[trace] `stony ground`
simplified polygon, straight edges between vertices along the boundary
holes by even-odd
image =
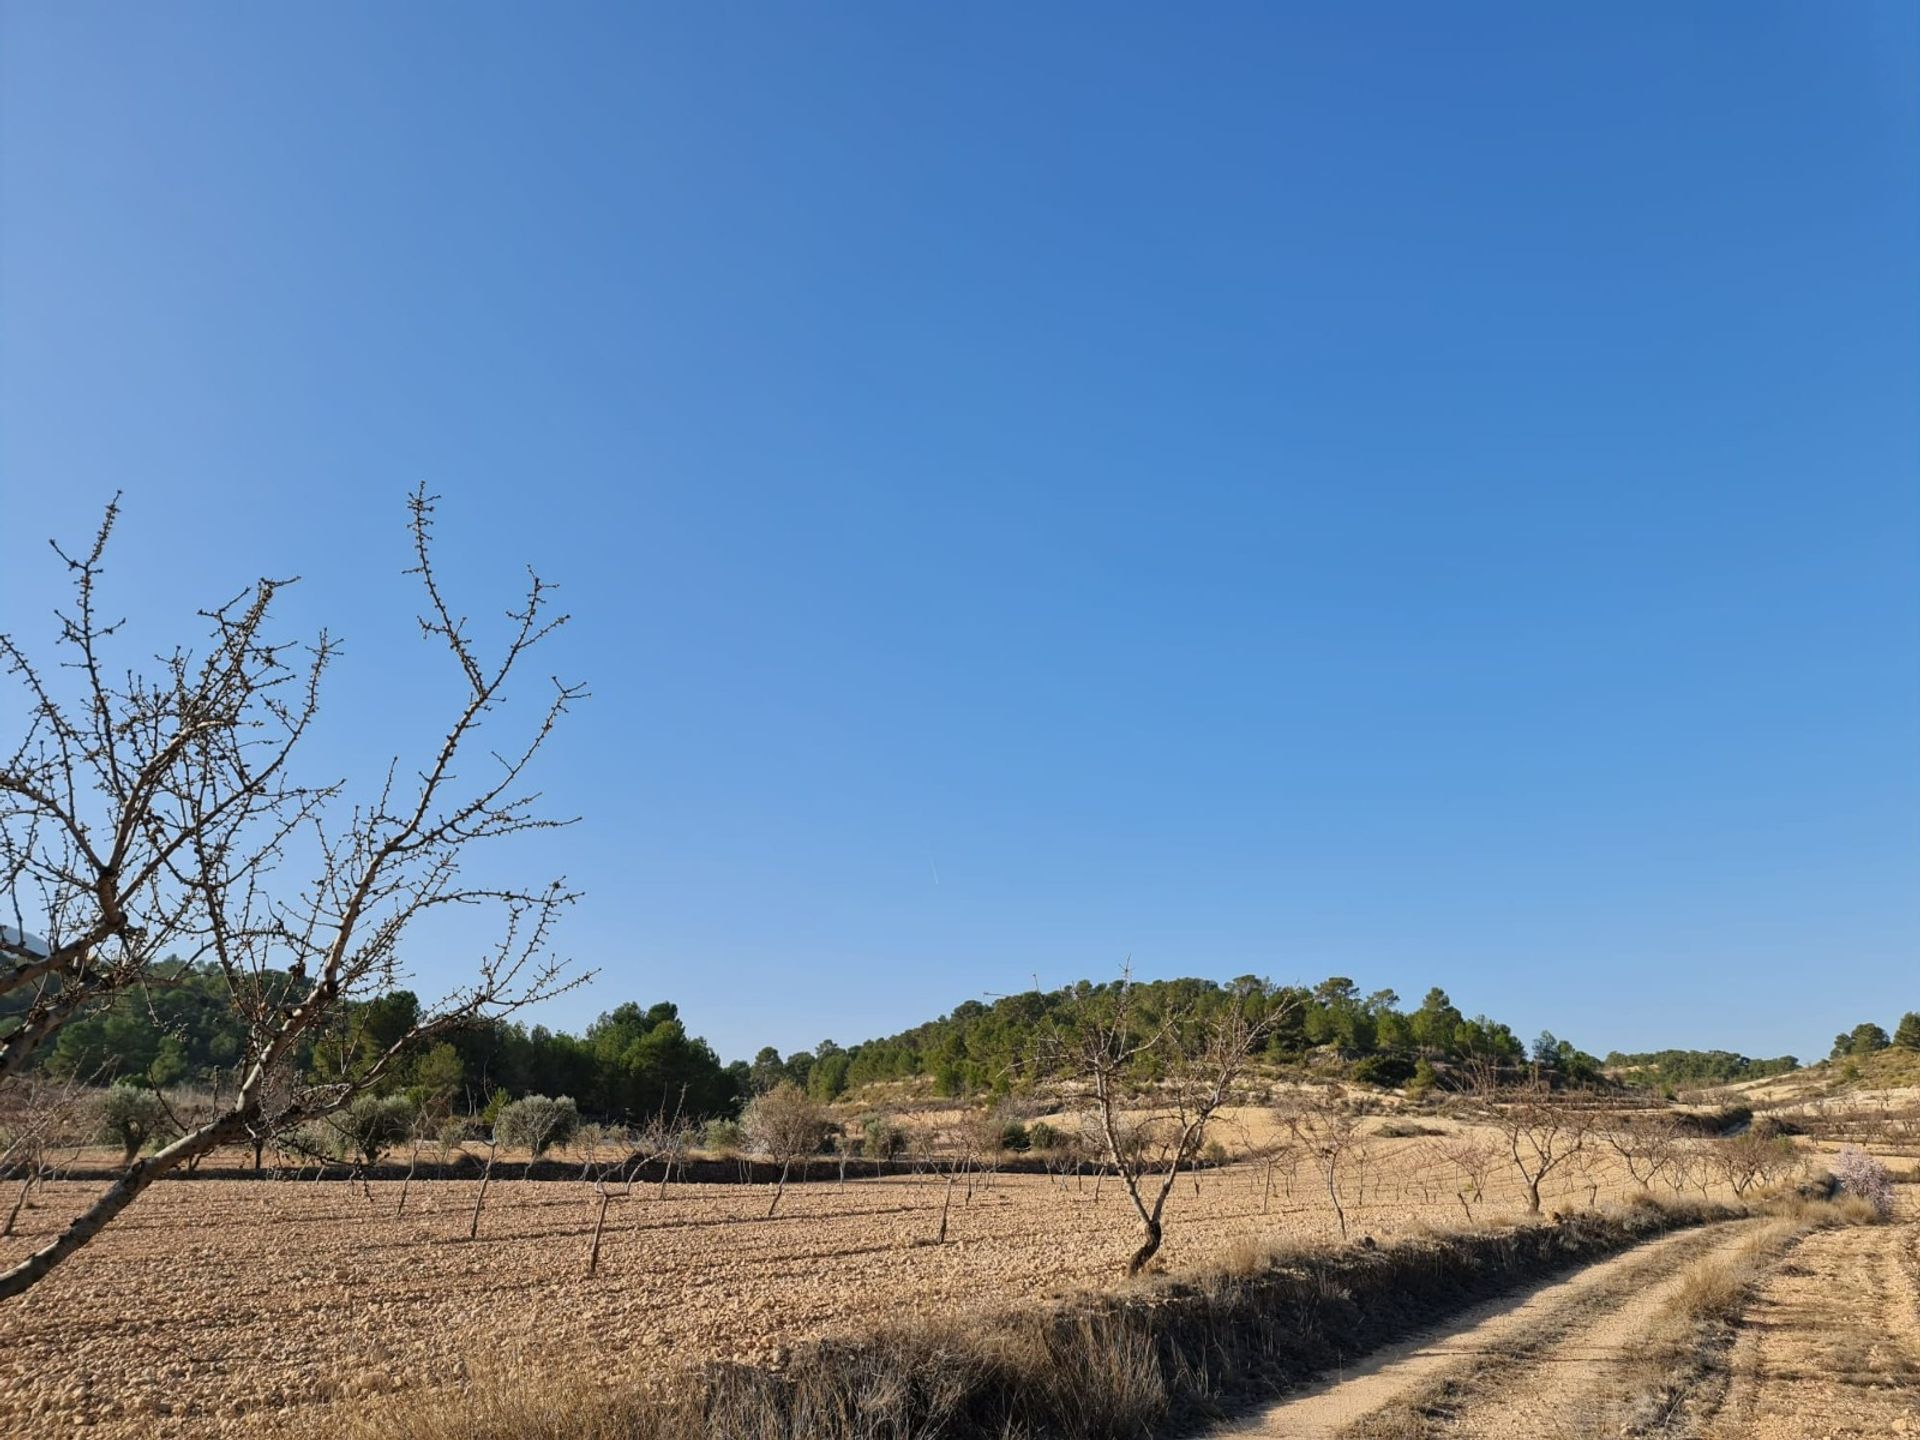
[[[473,1377],[559,1362],[610,1385],[713,1356],[765,1357],[801,1337],[868,1328],[913,1313],[999,1306],[1114,1282],[1137,1234],[1117,1185],[1022,1175],[956,1194],[947,1244],[933,1246],[944,1183],[930,1178],[790,1186],[776,1218],[767,1221],[768,1190],[737,1186],[646,1188],[612,1205],[598,1274],[584,1273],[597,1202],[591,1185],[560,1180],[493,1185],[476,1243],[465,1241],[476,1181],[416,1182],[398,1215],[399,1183],[174,1180],[160,1183],[89,1247],[23,1300],[0,1306],[0,1433],[166,1436],[255,1433],[264,1412],[286,1421],[324,1421],[325,1408],[376,1392],[426,1393]],[[1168,1266],[1202,1265],[1257,1237],[1332,1238],[1333,1214],[1312,1178],[1241,1164],[1180,1183],[1169,1208]],[[1386,1239],[1413,1226],[1459,1224],[1458,1181],[1421,1137],[1377,1142],[1374,1163],[1345,1181],[1353,1232]],[[16,1256],[54,1232],[95,1187],[59,1182],[38,1198],[0,1254]],[[1548,1205],[1566,1208],[1625,1192],[1626,1178],[1604,1166],[1550,1186]],[[1496,1184],[1475,1216],[1516,1211],[1515,1189]]]

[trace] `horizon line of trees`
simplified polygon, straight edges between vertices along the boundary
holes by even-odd
[[[1255,1022],[1271,1017],[1258,1058],[1271,1063],[1297,1063],[1318,1050],[1350,1063],[1356,1081],[1391,1086],[1432,1081],[1434,1064],[1481,1059],[1505,1065],[1534,1064],[1571,1083],[1587,1083],[1600,1076],[1599,1060],[1545,1031],[1529,1047],[1506,1025],[1482,1015],[1466,1017],[1439,986],[1429,990],[1417,1008],[1406,1011],[1392,989],[1363,993],[1349,977],[1333,976],[1313,986],[1272,986],[1247,975],[1224,983],[1192,978],[1131,982],[1136,1001],[1150,1013],[1186,1010],[1203,1017],[1254,996]],[[1035,1055],[1051,1031],[1073,1012],[1126,983],[1083,981],[1051,991],[1032,990],[986,1002],[968,1000],[947,1014],[900,1033],[845,1048],[832,1041],[783,1057],[775,1047],[763,1047],[748,1069],[756,1094],[788,1080],[821,1102],[878,1082],[927,1078],[941,1096],[1003,1095],[1035,1080]]]
[[[482,1111],[500,1095],[570,1095],[589,1116],[635,1121],[674,1112],[692,1120],[735,1116],[747,1101],[786,1081],[823,1103],[873,1083],[926,1078],[942,1096],[1004,1095],[1034,1082],[1037,1049],[1063,1016],[1121,983],[1081,981],[1069,987],[963,1002],[945,1015],[892,1035],[845,1047],[830,1040],[786,1055],[767,1045],[750,1061],[724,1062],[704,1039],[689,1035],[675,1005],[624,1003],[600,1015],[579,1034],[506,1020],[485,1021],[448,1033],[382,1078],[381,1090],[431,1092],[469,1114]],[[1245,977],[1224,983],[1192,978],[1133,983],[1146,1007],[1205,1014],[1251,992],[1276,1016],[1258,1058],[1271,1063],[1297,1063],[1318,1052],[1349,1063],[1354,1080],[1387,1086],[1431,1084],[1436,1066],[1473,1060],[1538,1067],[1562,1083],[1589,1084],[1608,1072],[1627,1085],[1668,1088],[1762,1078],[1800,1068],[1794,1055],[1758,1059],[1723,1050],[1612,1051],[1602,1061],[1546,1031],[1528,1046],[1503,1022],[1464,1014],[1438,986],[1409,1011],[1391,989],[1363,992],[1348,977],[1334,976],[1312,986],[1266,986]],[[159,1085],[219,1085],[246,1052],[246,1030],[216,967],[158,966],[151,984],[67,1025],[40,1062],[54,1077]],[[418,1021],[420,1005],[412,991],[400,990],[350,1006],[295,1057],[297,1072],[318,1083],[352,1079]],[[1834,1058],[1862,1056],[1893,1045],[1920,1050],[1920,1012],[1909,1012],[1891,1034],[1870,1021],[1836,1037]]]
[[[689,1035],[673,1003],[642,1006],[628,1001],[602,1014],[579,1035],[503,1020],[489,1020],[448,1031],[385,1072],[371,1089],[380,1094],[408,1093],[471,1114],[498,1105],[497,1096],[570,1095],[587,1115],[638,1122],[664,1113],[699,1118],[733,1114],[750,1093],[745,1062],[724,1065],[707,1041]],[[68,1023],[37,1062],[53,1079],[103,1083],[124,1081],[152,1087],[191,1086],[230,1088],[246,1053],[247,1029],[218,968],[172,963],[156,966],[148,984]],[[398,990],[350,1005],[290,1057],[293,1073],[316,1085],[358,1080],[420,1020],[421,1002],[411,990]],[[271,978],[292,994],[295,980],[285,975]]]
[[[1671,1049],[1652,1052],[1610,1052],[1602,1063],[1624,1083],[1638,1087],[1657,1088],[1712,1086],[1788,1073],[1800,1069],[1800,1061],[1793,1054],[1761,1059],[1723,1050],[1691,1050]]]

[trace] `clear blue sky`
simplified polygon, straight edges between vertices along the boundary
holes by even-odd
[[[262,572],[305,576],[290,622],[331,624],[351,642],[315,766],[359,770],[420,736],[437,689],[409,627],[400,497],[421,478],[446,494],[446,564],[475,608],[536,562],[580,616],[549,662],[596,692],[550,759],[549,791],[586,820],[541,853],[590,892],[563,937],[603,978],[544,1017],[571,1026],[623,999],[669,999],[729,1057],[888,1032],[979,994],[1137,970],[1446,986],[1460,1004],[1600,1050],[1687,1043],[1819,1055],[1838,1028],[1920,1007],[1920,38],[1911,4],[1307,5],[5,5],[0,35],[0,613],[9,629],[39,625],[55,573],[39,541],[83,534],[112,490],[128,492],[115,578],[142,638]],[[456,972],[457,950],[415,955],[423,991]]]

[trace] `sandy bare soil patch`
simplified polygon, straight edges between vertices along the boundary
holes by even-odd
[[[1722,1440],[1800,1440],[1807,1436],[1857,1436],[1920,1435],[1920,1300],[1910,1259],[1916,1225],[1829,1230],[1809,1237],[1767,1280],[1747,1315],[1732,1361],[1732,1389],[1710,1433]]]
[[[1116,1185],[1004,1176],[954,1208],[948,1244],[934,1247],[941,1182],[907,1178],[790,1187],[777,1219],[762,1220],[769,1192],[760,1187],[673,1185],[662,1199],[648,1191],[614,1206],[598,1275],[583,1274],[595,1207],[591,1186],[569,1182],[495,1183],[477,1244],[464,1243],[475,1181],[415,1182],[404,1214],[395,1216],[399,1183],[165,1181],[26,1299],[0,1308],[0,1426],[123,1436],[252,1433],[263,1410],[296,1418],[373,1391],[427,1392],[484,1372],[537,1363],[562,1364],[604,1384],[623,1383],[713,1356],[764,1358],[797,1338],[863,1329],[901,1315],[994,1307],[1114,1283],[1137,1235]],[[1180,1182],[1169,1210],[1168,1268],[1204,1265],[1251,1237],[1334,1238],[1333,1214],[1311,1178],[1241,1165]],[[1353,1179],[1347,1198],[1354,1232],[1385,1240],[1414,1226],[1459,1223],[1458,1181],[1418,1138],[1379,1142],[1380,1164]],[[93,1187],[64,1182],[51,1188],[0,1252],[16,1255],[52,1234]],[[1569,1208],[1632,1188],[1609,1167],[1550,1186],[1548,1205]],[[1517,1213],[1517,1190],[1502,1176],[1475,1214]]]

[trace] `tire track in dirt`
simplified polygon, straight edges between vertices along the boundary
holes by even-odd
[[[1701,1254],[1736,1245],[1754,1229],[1751,1221],[1669,1235],[1530,1291],[1499,1297],[1409,1341],[1382,1349],[1342,1374],[1265,1411],[1255,1420],[1219,1433],[1234,1440],[1327,1440],[1363,1427],[1373,1418],[1445,1383],[1473,1381],[1476,1393],[1509,1367],[1545,1367],[1558,1410],[1564,1408],[1566,1366],[1589,1363],[1597,1374],[1602,1365],[1587,1354],[1598,1347],[1614,1354],[1617,1344],[1605,1327],[1624,1309],[1650,1315],[1667,1289]],[[1479,1430],[1456,1425],[1433,1432],[1474,1436]]]
[[[1920,1436],[1920,1324],[1913,1272],[1905,1257],[1916,1236],[1914,1224],[1832,1229],[1814,1234],[1769,1275],[1748,1312],[1731,1360],[1732,1384],[1726,1401],[1708,1433],[1720,1440],[1802,1440],[1806,1437]]]

